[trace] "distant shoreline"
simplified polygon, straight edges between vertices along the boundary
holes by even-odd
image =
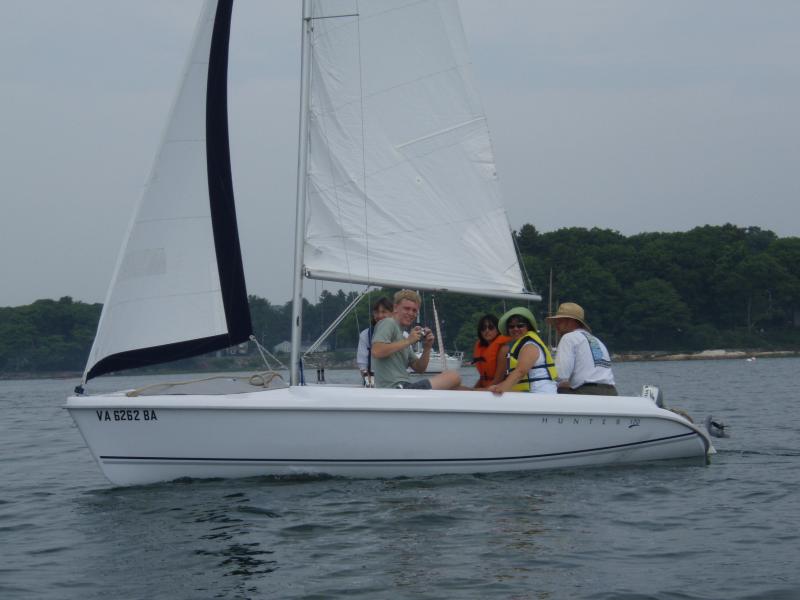
[[[615,362],[666,361],[701,360],[722,360],[739,359],[776,358],[800,356],[800,351],[796,350],[765,351],[761,350],[729,350],[718,349],[714,350],[705,350],[700,352],[688,353],[646,352],[638,352],[614,354],[611,359]]]
[[[775,351],[755,350],[732,350],[717,349],[698,352],[673,353],[662,351],[646,351],[614,354],[611,359],[615,362],[642,362],[704,360],[755,360],[761,358],[779,358],[800,356],[800,350],[779,350]],[[81,379],[82,372],[60,371],[62,372],[26,373],[0,373],[0,381],[7,381],[37,379]],[[338,364],[325,367],[331,370],[337,370],[356,369],[355,365],[346,365]],[[260,369],[243,369],[240,365],[235,368],[214,370],[217,372],[229,372],[234,373]],[[156,373],[148,373],[161,375],[169,373],[160,371]],[[206,372],[205,370],[189,371],[190,372]],[[174,371],[177,373],[186,371]]]

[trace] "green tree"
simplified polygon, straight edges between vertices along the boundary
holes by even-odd
[[[738,296],[743,302],[744,321],[750,334],[756,326],[768,325],[774,321],[781,322],[785,320],[784,311],[780,309],[782,299],[791,297],[796,285],[788,271],[773,257],[765,253],[746,257],[738,266],[735,272],[742,286]]]
[[[690,311],[671,284],[661,279],[655,278],[635,283],[625,294],[625,305],[621,320],[620,342],[634,347],[658,350],[680,348],[690,326]]]
[[[575,302],[581,305],[586,312],[587,319],[598,332],[603,332],[603,337],[613,340],[616,335],[618,322],[621,315],[621,301],[623,297],[623,292],[614,275],[602,266],[594,258],[588,257],[577,261],[573,267],[566,271],[557,272],[556,277],[557,303],[566,302]]]

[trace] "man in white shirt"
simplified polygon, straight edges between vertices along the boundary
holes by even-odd
[[[372,305],[372,316],[370,326],[362,331],[359,336],[359,341],[356,358],[356,363],[360,371],[362,378],[366,387],[374,387],[374,373],[372,369],[371,356],[372,336],[377,323],[386,318],[392,316],[393,308],[393,304],[387,297],[382,296]]]
[[[609,353],[605,345],[596,337],[591,334],[591,330],[586,322],[583,308],[577,304],[568,302],[560,304],[556,314],[547,318],[554,326],[560,337],[555,360],[559,379],[558,392],[562,393],[617,396],[617,392]]]

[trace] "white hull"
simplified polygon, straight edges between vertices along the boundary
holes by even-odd
[[[695,457],[701,459],[714,452],[706,433],[676,414],[659,408],[646,398],[539,395],[509,393],[498,399],[484,392],[391,390],[326,386],[304,386],[232,395],[204,395],[128,397],[124,394],[70,397],[66,405],[107,479],[118,485],[146,484],[184,477],[198,478],[312,474],[360,477],[389,477],[562,468]]]

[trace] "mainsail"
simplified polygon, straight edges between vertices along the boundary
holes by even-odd
[[[201,354],[247,340],[251,327],[236,221],[229,151],[227,111],[227,72],[232,0],[207,0],[195,33],[192,50],[147,187],[129,229],[128,237],[120,255],[104,307],[83,380],[108,372],[160,363]]]
[[[303,258],[306,274],[313,278],[419,289],[448,290],[491,296],[517,297],[525,292],[506,214],[501,198],[487,123],[473,80],[467,47],[456,1],[382,0],[312,0],[311,5],[307,183]]]

